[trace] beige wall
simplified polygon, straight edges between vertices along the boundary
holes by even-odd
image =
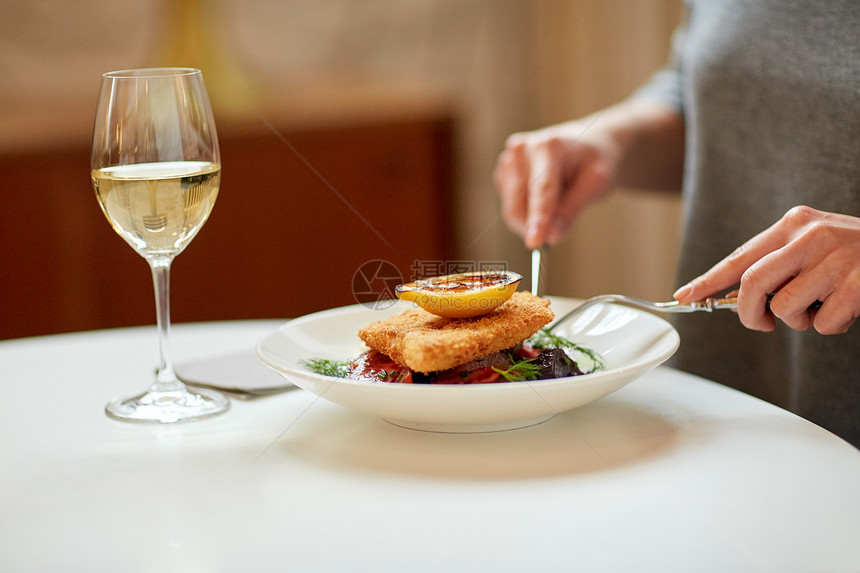
[[[353,106],[353,113],[373,113],[397,100],[382,94],[403,94],[401,98],[421,99],[452,109],[459,119],[459,187],[457,237],[462,259],[504,261],[528,275],[528,253],[502,223],[491,175],[496,157],[510,133],[578,116],[624,97],[665,60],[670,34],[679,17],[679,0],[187,0],[199,6],[200,35],[194,43],[208,46],[208,56],[189,52],[180,63],[163,56],[176,4],[163,0],[40,0],[4,0],[0,29],[0,150],[20,143],[45,145],[28,132],[25,111],[37,117],[85,118],[68,126],[70,137],[88,137],[99,73],[112,69],[160,64],[209,65],[208,81],[221,82],[216,73],[230,66],[225,82],[247,81],[247,103],[241,111],[253,120],[258,98],[274,102],[308,122],[338,114],[333,108]],[[548,254],[548,294],[584,296],[610,291],[664,299],[670,294],[677,241],[678,198],[672,195],[623,191],[588,210],[568,240]]]

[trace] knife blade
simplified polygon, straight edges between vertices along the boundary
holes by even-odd
[[[534,296],[539,296],[539,287],[541,266],[542,250],[538,248],[531,251],[531,291]]]

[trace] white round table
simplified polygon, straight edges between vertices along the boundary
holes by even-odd
[[[531,428],[487,434],[440,434],[408,430],[334,404],[300,390],[252,400],[234,400],[227,414],[204,421],[163,427],[123,423],[107,418],[102,409],[109,398],[141,391],[149,384],[155,357],[155,329],[151,327],[90,332],[0,342],[0,568],[4,571],[258,572],[275,571],[451,571],[860,572],[860,451],[828,432],[788,412],[715,383],[663,367],[607,397]],[[246,321],[177,325],[173,332],[175,362],[213,366],[213,373],[248,380],[276,376],[252,358],[255,344],[281,321]]]

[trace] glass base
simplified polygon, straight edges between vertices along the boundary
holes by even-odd
[[[219,392],[208,390],[196,389],[192,392],[183,386],[179,389],[166,392],[149,391],[133,397],[113,400],[106,405],[105,411],[108,416],[117,420],[130,422],[162,424],[177,423],[205,419],[226,412],[230,405],[229,399]]]

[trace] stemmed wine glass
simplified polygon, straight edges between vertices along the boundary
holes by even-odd
[[[173,258],[182,251],[205,223],[213,207],[220,185],[220,153],[213,117],[201,71],[188,68],[155,68],[109,72],[102,77],[94,124],[91,163],[93,186],[101,208],[114,230],[142,256],[151,267],[155,291],[159,354],[159,360],[153,384],[142,394],[109,402],[106,407],[107,414],[115,419],[138,422],[169,423],[206,418],[223,412],[229,408],[229,400],[219,392],[199,390],[190,391],[175,374],[169,350],[170,321],[169,298],[169,272]]]

